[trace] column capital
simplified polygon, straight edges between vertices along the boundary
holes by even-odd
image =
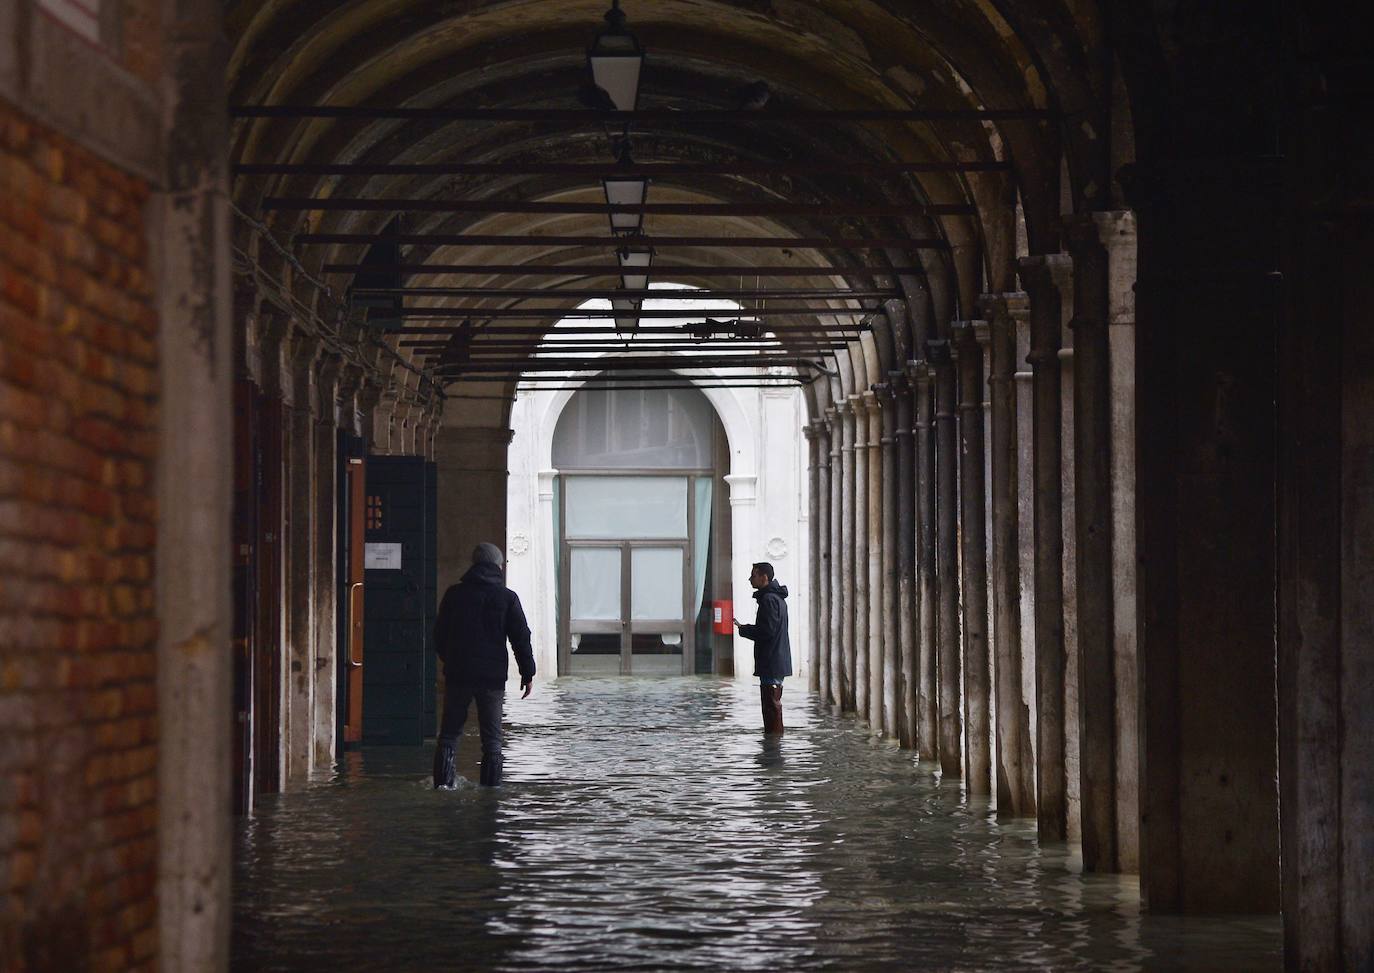
[[[929,386],[931,376],[929,362],[923,359],[909,360],[906,364],[906,370],[911,384],[914,390],[919,391]]]
[[[728,474],[723,477],[729,489],[729,502],[732,507],[737,506],[754,505],[756,501],[756,490],[757,476],[750,474]]]
[[[1029,313],[1029,295],[1023,291],[1012,291],[1014,292],[987,293],[980,295],[977,300],[978,307],[984,318],[990,323],[1006,319],[1027,318]]]
[[[293,321],[285,339],[283,352],[284,362],[287,367],[287,381],[283,381],[284,400],[296,409],[316,415],[317,400],[316,387],[317,374],[316,365],[324,347],[319,335],[305,329],[297,321]]]
[[[1137,227],[1136,214],[1132,209],[1097,211],[1092,214],[1100,242],[1109,253],[1126,246],[1135,246],[1137,238]]]
[[[1080,249],[1090,247],[1098,249],[1101,245],[1098,227],[1091,212],[1061,217],[1061,226],[1068,251],[1071,255]]]
[[[1027,285],[1033,299],[1037,290],[1053,287],[1061,298],[1072,298],[1072,259],[1068,253],[1055,253],[1022,257],[1018,261],[1021,278]]]
[[[253,316],[259,360],[258,376],[262,390],[267,395],[283,399],[290,394],[285,387],[289,382],[289,369],[284,363],[286,353],[285,344],[290,328],[289,319],[283,314],[266,309]]]
[[[322,424],[335,427],[338,423],[337,406],[337,399],[340,380],[344,367],[344,361],[336,354],[323,354],[318,364],[315,381],[315,393],[311,407],[315,419]]]
[[[972,345],[986,345],[988,338],[986,320],[974,320],[956,321],[952,323],[951,331],[952,339],[956,352],[959,347],[968,347]]]

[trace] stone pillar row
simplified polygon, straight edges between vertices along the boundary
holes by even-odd
[[[281,427],[263,425],[249,439],[276,436],[280,441],[261,455],[280,457],[281,519],[262,528],[281,542],[262,546],[262,555],[280,557],[280,564],[262,576],[279,579],[274,601],[282,607],[277,625],[268,624],[258,635],[278,671],[258,673],[256,678],[277,683],[281,738],[276,776],[284,789],[303,784],[316,768],[327,767],[335,760],[337,632],[338,431],[368,437],[372,451],[432,456],[435,433],[440,420],[437,405],[419,405],[413,390],[388,368],[371,367],[333,355],[311,329],[274,311],[252,288],[240,288],[235,295],[235,317],[245,323],[239,370],[256,384],[263,403],[280,403]]]
[[[1133,218],[1104,212],[1069,226],[1070,253],[1024,257],[1017,268],[1025,290],[981,296],[978,320],[957,321],[924,347],[926,359],[909,361],[869,389],[850,390],[809,423],[812,573],[812,687],[828,703],[863,720],[873,734],[896,740],[945,776],[962,779],[971,795],[990,795],[1000,816],[1036,816],[1042,839],[1081,841],[1087,870],[1133,871],[1140,861],[1134,509]]]

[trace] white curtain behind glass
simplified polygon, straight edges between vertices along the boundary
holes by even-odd
[[[566,531],[568,539],[685,539],[687,535],[687,478],[656,476],[573,476],[565,478],[566,496]]]
[[[573,548],[570,557],[570,588],[571,616],[574,621],[615,621],[621,618],[621,552],[619,548]]]
[[[686,386],[679,389],[645,389],[584,390],[576,392],[562,413],[554,432],[552,464],[561,471],[584,469],[706,469],[712,466],[711,436],[714,416],[710,403],[699,390]]]
[[[683,585],[683,550],[679,548],[634,548],[631,552],[631,620],[679,620],[682,615]]]
[[[711,531],[712,493],[712,481],[710,477],[695,477],[695,535],[693,547],[693,558],[695,581],[694,611],[699,614],[701,609],[704,596],[707,564]]]

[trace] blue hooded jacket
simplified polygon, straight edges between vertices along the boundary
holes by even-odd
[[[786,603],[788,589],[773,579],[764,588],[755,590],[753,596],[758,604],[755,624],[740,624],[739,635],[754,642],[755,676],[763,678],[781,678],[792,675],[792,663],[788,630],[788,613]]]

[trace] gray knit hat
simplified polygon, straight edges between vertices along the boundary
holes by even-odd
[[[482,542],[475,547],[472,554],[472,564],[490,563],[499,568],[503,567],[504,559],[501,549],[492,543]]]

